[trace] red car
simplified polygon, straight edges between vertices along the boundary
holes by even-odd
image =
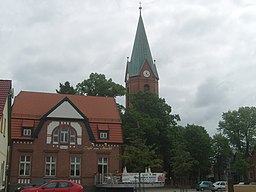
[[[30,188],[22,190],[21,192],[83,192],[83,187],[81,185],[71,181],[67,180],[52,180],[38,187],[34,188]]]

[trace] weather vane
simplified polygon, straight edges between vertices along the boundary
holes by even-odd
[[[142,7],[141,4],[143,3],[139,2],[140,6],[139,5],[140,13],[141,15],[141,11]]]

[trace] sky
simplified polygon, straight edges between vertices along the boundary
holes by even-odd
[[[155,60],[159,76],[159,96],[165,99],[166,103],[171,106],[174,114],[179,114],[181,119],[180,125],[194,124],[203,126],[211,136],[217,133],[218,122],[222,119],[223,112],[233,111],[245,106],[255,106],[256,100],[256,2],[251,0],[142,0],[142,15],[152,55]],[[69,81],[74,88],[79,83],[88,78],[91,73],[97,73],[104,74],[107,79],[111,78],[114,82],[124,86],[124,80],[127,57],[131,56],[139,15],[139,0],[41,0],[0,0],[0,79],[11,79],[15,95],[22,91],[56,92],[60,84]],[[120,104],[124,104],[124,97],[116,98]]]

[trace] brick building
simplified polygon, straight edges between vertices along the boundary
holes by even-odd
[[[120,146],[123,142],[122,137],[121,122],[119,114],[114,98],[108,97],[99,97],[87,96],[69,95],[50,93],[28,92],[21,91],[15,98],[12,110],[11,127],[12,150],[10,182],[11,185],[19,184],[32,183],[39,179],[68,179],[87,186],[93,186],[95,181],[96,176],[100,177],[108,173],[121,172],[121,167],[120,162],[118,158],[120,154]]]
[[[12,95],[11,91],[12,85],[11,80],[0,80],[0,191],[5,191],[3,190],[7,188],[6,187],[8,179],[7,177],[8,173],[8,166],[9,154],[10,134],[10,125],[11,99]]]

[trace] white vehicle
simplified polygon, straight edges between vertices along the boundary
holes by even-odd
[[[227,183],[226,181],[218,181],[214,183],[213,184],[211,188],[211,190],[212,192],[219,191],[225,191]]]

